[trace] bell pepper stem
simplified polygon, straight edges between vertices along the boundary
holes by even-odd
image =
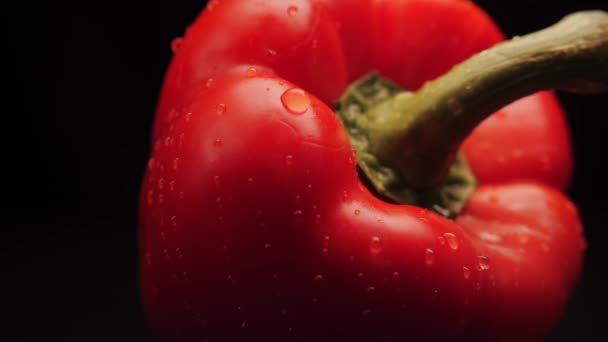
[[[423,85],[418,91],[407,96],[394,96],[365,111],[359,125],[366,131],[369,151],[384,163],[390,166],[413,188],[422,189],[434,187],[443,181],[455,159],[461,143],[482,120],[509,103],[540,90],[559,89],[589,94],[608,90],[608,13],[601,11],[584,11],[568,15],[551,27],[500,43],[471,57],[444,75]]]

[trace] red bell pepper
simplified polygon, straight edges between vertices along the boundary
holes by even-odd
[[[142,186],[140,212],[142,291],[146,312],[155,335],[164,340],[332,340],[398,341],[445,340],[538,340],[557,322],[579,276],[585,244],[577,209],[564,194],[572,169],[571,145],[564,114],[552,92],[539,92],[497,110],[518,97],[555,86],[589,90],[588,84],[606,83],[606,68],[586,76],[593,83],[574,83],[557,78],[549,84],[526,80],[532,69],[519,70],[519,76],[466,78],[478,75],[468,67],[501,65],[483,54],[446,74],[455,65],[503,40],[500,30],[484,12],[469,1],[450,0],[357,1],[319,0],[213,0],[173,47],[175,53],[162,90],[153,133],[153,150]],[[404,117],[381,117],[391,125],[375,126],[373,109],[369,125],[347,111],[367,110],[352,91],[368,91],[366,83],[376,87],[372,96],[391,95],[386,100],[408,97],[398,89],[412,89],[422,105],[449,112],[397,129]],[[427,193],[449,195],[444,182],[464,138],[461,151],[472,172],[465,170],[466,190],[454,208],[443,200],[420,203]],[[374,170],[376,156],[387,172],[405,183],[415,199],[409,204]],[[429,105],[434,89],[456,81],[454,93]],[[392,82],[362,77],[373,70]],[[561,62],[574,71],[581,62]],[[398,112],[408,105],[388,103]],[[594,17],[605,21],[604,14],[593,13]],[[376,97],[369,104],[380,108]]]

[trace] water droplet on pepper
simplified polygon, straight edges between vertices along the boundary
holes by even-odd
[[[459,246],[459,244],[457,238],[454,234],[450,233],[446,233],[442,235],[444,236],[446,242],[450,249],[455,250],[457,250]]]
[[[293,17],[294,16],[298,13],[298,7],[292,5],[287,8],[287,11],[288,15]]]
[[[434,252],[432,249],[428,248],[425,251],[425,265],[430,266],[434,264],[435,258]]]
[[[281,100],[285,108],[290,112],[294,114],[302,114],[306,112],[311,105],[311,101],[308,95],[302,89],[298,88],[292,88],[285,91],[281,96]]]
[[[490,267],[489,258],[485,256],[482,255],[477,257],[478,265],[479,270],[484,271],[489,269]]]

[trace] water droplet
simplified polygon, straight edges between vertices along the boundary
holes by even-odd
[[[377,289],[373,286],[371,286],[367,288],[367,293],[369,294],[373,294],[376,290]]]
[[[269,249],[272,248],[272,244],[270,243],[265,243],[264,246],[265,249]]]
[[[250,176],[247,180],[248,184],[252,185],[254,183],[254,179],[251,177]]]
[[[214,140],[213,145],[213,146],[217,148],[221,148],[223,143],[222,144],[222,140],[219,138],[218,138]]]
[[[311,105],[311,101],[309,97],[305,92],[305,91],[299,88],[292,88],[285,91],[281,96],[281,100],[285,108],[289,111],[294,114],[302,114],[306,112]]]
[[[479,270],[482,271],[488,270],[490,267],[490,262],[488,257],[482,255],[477,257],[477,261]]]
[[[151,265],[152,261],[152,256],[150,252],[146,252],[145,255],[145,260],[147,265]]]
[[[285,158],[285,163],[288,167],[292,166],[294,161],[294,157],[291,155],[287,155]]]
[[[295,210],[293,214],[295,216],[301,216],[303,213],[303,211],[301,210]]]
[[[356,275],[360,278],[362,278],[364,275],[364,273],[362,272],[360,272]]]
[[[179,167],[180,158],[178,157],[173,160],[173,170],[177,170]]]
[[[223,208],[224,205],[223,200],[221,196],[217,196],[219,197],[216,197],[216,204],[218,208]]]
[[[370,254],[375,255],[377,255],[381,253],[382,251],[381,239],[379,237],[375,236],[371,238],[370,247],[369,245],[370,253]]]
[[[171,224],[173,227],[177,227],[177,218],[175,215],[171,217],[170,222],[171,220]]]
[[[446,241],[449,248],[453,250],[457,250],[459,246],[459,244],[456,236],[452,233],[444,233],[443,235]]]
[[[322,279],[324,278],[322,274],[316,274],[313,279],[316,281],[324,280]]]
[[[292,5],[287,8],[287,11],[288,15],[293,17],[294,16],[298,13],[298,7]]]
[[[221,116],[225,114],[226,110],[226,105],[223,103],[221,103],[217,105],[216,110],[217,115]]]
[[[221,177],[219,175],[215,175],[217,176],[214,176],[214,182],[216,186],[219,186],[221,182]]]
[[[307,186],[307,190],[309,193],[312,189],[313,185],[312,184],[308,184]]]
[[[428,247],[425,251],[425,256],[424,261],[425,259],[425,265],[430,266],[434,264],[435,260],[435,255],[433,250],[429,248]]]
[[[469,279],[471,275],[471,271],[468,267],[464,266],[466,267],[463,267],[463,273],[464,279]]]
[[[438,239],[438,243],[441,245],[445,245],[446,242],[444,237],[442,236],[440,236],[436,239]]]
[[[349,192],[346,190],[344,190],[342,194],[343,199],[347,199],[349,196]]]
[[[179,247],[175,249],[175,253],[178,259],[179,258],[181,259],[183,257],[181,249]]]
[[[175,189],[175,180],[171,180],[169,183],[169,189],[172,193]]]
[[[183,39],[182,37],[177,37],[173,39],[170,46],[173,53],[175,53],[179,50],[182,45]]]
[[[247,69],[246,74],[247,77],[255,77],[257,74],[257,69],[253,67],[251,67]]]
[[[215,79],[211,78],[207,79],[207,80],[205,84],[208,89],[214,88],[216,84],[216,83]]]
[[[369,315],[371,313],[371,309],[364,309],[366,310],[362,310],[362,315],[365,316]]]
[[[359,216],[361,212],[360,209],[355,209],[354,212],[355,215]]]
[[[159,204],[163,204],[164,200],[164,193],[163,195],[162,193],[158,195],[158,202]]]
[[[240,326],[242,328],[246,328],[247,322],[245,321],[243,321]]]

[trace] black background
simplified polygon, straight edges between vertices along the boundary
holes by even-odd
[[[145,325],[138,295],[136,208],[139,185],[147,157],[149,132],[159,87],[171,55],[169,44],[204,7],[204,1],[106,1],[73,3],[59,0],[40,5],[24,1],[2,6],[4,60],[2,81],[5,85],[2,98],[2,169],[7,173],[0,183],[3,188],[2,252],[4,265],[1,280],[10,289],[3,291],[9,302],[3,309],[9,316],[7,341],[43,341],[51,337],[66,341],[150,341],[151,337]],[[576,158],[575,176],[569,193],[580,209],[589,242],[587,258],[581,281],[563,320],[546,341],[608,340],[605,308],[608,303],[608,283],[605,263],[608,259],[608,241],[604,222],[608,204],[605,163],[607,122],[603,119],[608,95],[583,96],[559,93],[571,126]],[[566,14],[576,10],[608,7],[605,0],[552,1],[550,5],[543,1],[514,2],[479,0],[479,4],[498,22],[508,36],[522,34],[550,25]]]

